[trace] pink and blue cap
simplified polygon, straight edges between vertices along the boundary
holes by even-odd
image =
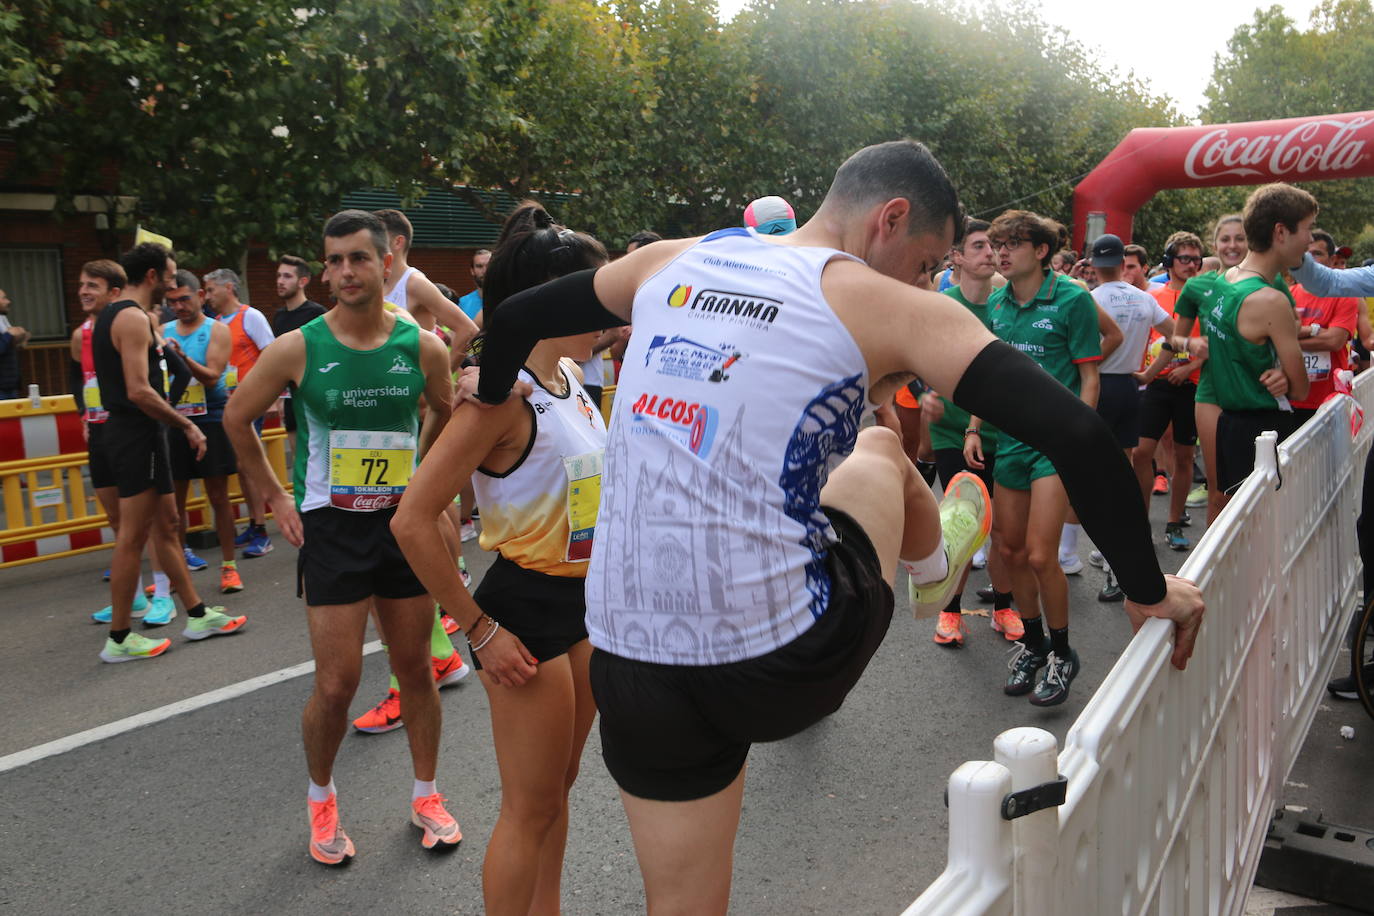
[[[784,235],[796,230],[797,226],[793,209],[786,200],[778,196],[766,196],[753,201],[744,209],[744,224],[762,234],[777,235]]]

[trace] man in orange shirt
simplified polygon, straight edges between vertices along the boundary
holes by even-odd
[[[275,339],[267,318],[258,310],[240,301],[241,281],[236,273],[227,269],[218,269],[204,276],[205,296],[219,322],[228,326],[232,336],[230,356],[224,377],[225,388],[230,396],[255,365],[261,352]],[[250,513],[249,527],[235,539],[236,546],[242,546],[245,558],[259,558],[274,549],[265,528],[266,510],[264,498],[243,474],[239,478]],[[255,426],[261,434],[263,418],[255,420]],[[267,413],[274,413],[278,408],[274,405]]]
[[[1183,515],[1190,482],[1197,439],[1194,403],[1202,359],[1190,359],[1186,353],[1178,353],[1161,377],[1155,378],[1165,367],[1164,361],[1157,360],[1146,376],[1147,385],[1141,404],[1140,435],[1133,462],[1147,505],[1152,491],[1170,493],[1169,520],[1165,529],[1166,543],[1174,550],[1187,550],[1191,545],[1183,530]],[[1166,242],[1163,260],[1169,280],[1148,290],[1168,313],[1177,320],[1175,306],[1185,283],[1199,272],[1203,256],[1203,245],[1199,237],[1190,232],[1180,231],[1172,234]],[[1157,484],[1153,464],[1159,442],[1171,426],[1173,434],[1173,486],[1171,492]]]

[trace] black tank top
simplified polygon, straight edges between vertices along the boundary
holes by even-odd
[[[118,314],[128,308],[141,309],[138,303],[132,300],[120,300],[103,309],[97,319],[92,331],[92,354],[103,406],[112,414],[146,416],[128,397],[121,356],[112,341],[111,328]],[[155,335],[147,353],[149,383],[157,393],[163,391],[163,381]]]

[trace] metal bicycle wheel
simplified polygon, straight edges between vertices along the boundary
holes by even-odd
[[[1353,655],[1353,678],[1358,696],[1367,714],[1374,718],[1374,672],[1374,636],[1371,636],[1370,629],[1374,624],[1374,599],[1365,606],[1358,623],[1352,647]]]

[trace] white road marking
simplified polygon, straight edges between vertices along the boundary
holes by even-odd
[[[0,774],[8,771],[189,712],[241,697],[252,692],[314,672],[314,660],[252,678],[86,730],[14,753],[0,757]],[[363,646],[363,656],[382,651],[381,641],[372,641]]]

